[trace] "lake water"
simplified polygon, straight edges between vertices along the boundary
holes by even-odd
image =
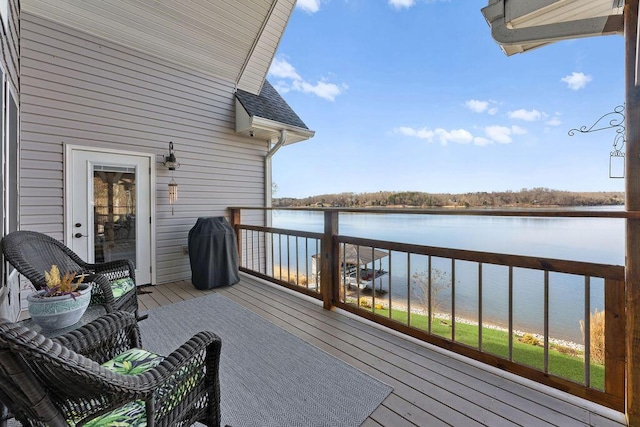
[[[378,214],[340,213],[340,235],[440,247],[618,265],[624,265],[625,239],[625,222],[621,219],[599,218],[544,218],[522,217],[454,216],[405,214]],[[582,343],[579,321],[584,318],[585,285],[583,277],[556,273],[550,273],[550,282],[550,337]],[[542,272],[515,268],[514,273],[514,328],[529,332],[542,333],[544,313],[544,276]],[[381,268],[391,272],[381,285],[386,291],[390,285],[392,301],[406,302],[408,293],[414,308],[420,300],[421,288],[415,284],[408,288],[412,275],[429,270],[426,257],[413,256],[408,261],[406,254],[394,253],[382,260]],[[482,302],[483,321],[501,326],[508,324],[508,268],[484,264],[482,274],[483,287]],[[455,268],[455,315],[474,321],[478,320],[478,263],[457,261]],[[273,227],[318,232],[323,232],[323,212],[281,211],[273,211]],[[451,313],[451,261],[433,257],[431,269],[437,268],[447,280],[449,286],[439,292],[439,299],[445,301],[438,310]],[[591,309],[603,310],[604,288],[603,279],[591,278]],[[589,210],[620,210],[624,207],[587,208]],[[315,243],[309,254],[314,254]],[[306,259],[308,267],[312,260]],[[298,264],[306,262],[301,259]]]

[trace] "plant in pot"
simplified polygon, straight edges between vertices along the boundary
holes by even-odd
[[[70,326],[79,321],[89,304],[91,297],[91,284],[82,283],[84,275],[77,276],[72,272],[65,273],[62,277],[57,266],[53,264],[49,272],[45,272],[46,288],[40,290],[27,296],[29,314],[35,323],[39,325],[44,329],[58,329]]]

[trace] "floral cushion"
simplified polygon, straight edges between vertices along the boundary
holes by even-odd
[[[119,299],[127,293],[135,288],[135,283],[133,279],[129,277],[118,279],[110,282],[113,293],[114,299]]]
[[[139,348],[132,348],[118,355],[112,359],[104,363],[102,366],[120,374],[131,375],[139,374],[145,372],[159,364],[164,358],[161,356]]]
[[[147,424],[146,419],[145,405],[143,401],[137,400],[139,401],[130,402],[110,412],[104,414],[87,422],[84,427],[146,427]]]
[[[114,410],[99,416],[87,422],[84,426],[91,427],[146,427],[146,413],[144,401],[138,400],[126,404]],[[170,410],[179,404],[184,395],[203,381],[204,372],[200,369],[189,369],[197,365],[189,365],[181,367],[175,374],[173,383],[169,389],[162,387],[158,388],[154,394],[157,399],[165,402],[166,409]],[[115,372],[126,375],[136,375],[147,371],[158,365],[165,358],[142,349],[134,348],[122,353],[101,365]],[[180,386],[175,387],[176,383]]]
[[[91,420],[84,425],[88,427],[142,427],[146,426],[146,418],[145,405],[143,401],[139,401],[130,402],[116,409]],[[122,353],[101,365],[107,368],[118,373],[128,375],[134,375],[142,373],[158,365],[163,359],[163,357],[142,349],[134,348]]]

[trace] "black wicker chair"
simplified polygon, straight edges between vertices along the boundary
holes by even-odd
[[[50,236],[35,231],[15,231],[4,237],[0,243],[1,248],[6,260],[31,282],[38,291],[46,286],[44,272],[49,270],[54,263],[58,267],[61,273],[73,272],[77,274],[88,274],[83,281],[93,282],[91,304],[103,304],[107,313],[119,310],[124,310],[134,313],[139,321],[147,316],[138,317],[138,303],[135,282],[135,270],[132,262],[128,260],[118,260],[104,263],[90,264],[84,261],[64,244]]]
[[[140,347],[140,337],[136,319],[131,313],[121,311],[106,315],[78,329],[50,340],[24,327],[0,318],[0,400],[16,418],[25,426],[111,425],[127,425],[184,426],[199,422],[209,426],[220,426],[220,400],[218,371],[221,345],[220,337],[211,332],[199,332],[166,358],[134,348]],[[121,358],[128,354],[133,364],[113,363]],[[140,354],[148,354],[146,361],[142,362]]]

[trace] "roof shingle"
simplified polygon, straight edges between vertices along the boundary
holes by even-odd
[[[257,95],[241,90],[237,90],[236,97],[251,117],[259,117],[271,120],[288,125],[305,129],[309,129],[306,125],[269,82],[265,80],[264,84],[259,95]]]

